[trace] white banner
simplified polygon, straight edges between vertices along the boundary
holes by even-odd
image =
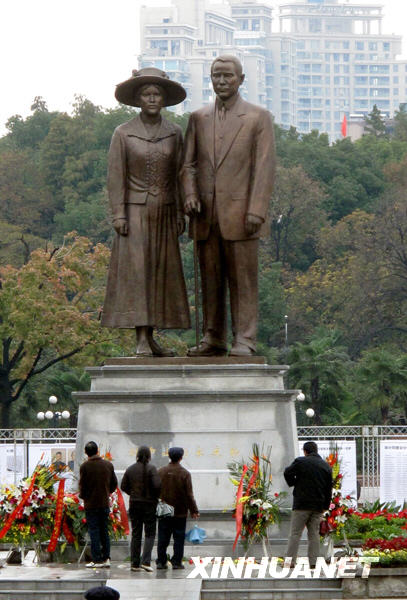
[[[402,505],[407,499],[407,440],[380,440],[380,502],[389,502],[396,501],[396,503]]]

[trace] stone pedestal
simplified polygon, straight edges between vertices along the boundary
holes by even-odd
[[[186,450],[182,464],[192,473],[194,492],[200,511],[208,518],[231,507],[236,489],[230,482],[227,464],[232,461],[250,457],[253,442],[272,446],[273,490],[287,490],[282,471],[298,454],[294,400],[298,390],[285,390],[283,380],[287,366],[266,365],[263,358],[255,357],[247,359],[229,358],[153,358],[125,358],[109,359],[103,367],[88,368],[92,382],[90,391],[75,393],[79,406],[77,445],[77,456],[82,457],[85,443],[90,440],[97,441],[102,451],[111,450],[119,479],[127,467],[135,461],[138,445],[149,445],[152,450],[152,461],[158,468],[168,463],[167,451],[170,446],[181,446]],[[230,519],[230,531],[222,530],[229,539],[233,537],[234,521]],[[212,535],[223,537],[214,519]],[[287,497],[287,507],[292,503]],[[208,521],[209,533],[212,527]]]

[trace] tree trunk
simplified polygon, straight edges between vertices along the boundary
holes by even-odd
[[[10,408],[13,401],[12,387],[9,380],[9,374],[4,372],[0,372],[0,395],[1,417],[1,427],[4,429],[8,429],[10,426]]]
[[[312,406],[315,411],[315,425],[321,425],[321,420],[319,400],[319,377],[317,376],[311,380],[311,394]]]

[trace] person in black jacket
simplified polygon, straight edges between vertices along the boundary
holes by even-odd
[[[316,442],[306,442],[303,447],[304,457],[297,457],[292,464],[285,469],[284,476],[289,487],[294,486],[293,497],[293,507],[291,521],[291,527],[286,556],[292,558],[292,563],[296,561],[300,538],[305,526],[307,527],[308,539],[308,555],[310,567],[314,567],[319,553],[319,528],[322,513],[329,508],[332,495],[332,470],[328,463],[319,456]]]
[[[161,484],[156,467],[150,464],[151,456],[150,449],[146,446],[140,446],[137,453],[137,462],[126,469],[121,484],[121,489],[130,496],[130,502],[129,511],[132,527],[131,552],[131,570],[152,572],[151,557],[156,531],[156,510]],[[140,560],[143,525],[145,537],[142,556]]]
[[[88,458],[80,467],[79,492],[79,497],[83,499],[87,523],[91,544],[92,561],[86,564],[86,568],[101,567],[110,567],[110,544],[108,526],[110,510],[109,505],[109,496],[117,489],[117,480],[112,463],[100,457],[98,446],[94,441],[89,441],[85,446],[85,452]]]

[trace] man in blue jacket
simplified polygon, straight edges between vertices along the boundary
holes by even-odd
[[[293,565],[297,557],[298,548],[302,532],[307,526],[308,540],[308,555],[310,567],[314,567],[319,553],[319,528],[322,513],[329,508],[332,495],[332,470],[328,463],[319,456],[316,442],[306,442],[303,447],[304,457],[297,457],[290,466],[285,469],[284,476],[289,487],[294,486],[293,497],[293,505],[291,521],[291,527],[286,556],[291,557]]]

